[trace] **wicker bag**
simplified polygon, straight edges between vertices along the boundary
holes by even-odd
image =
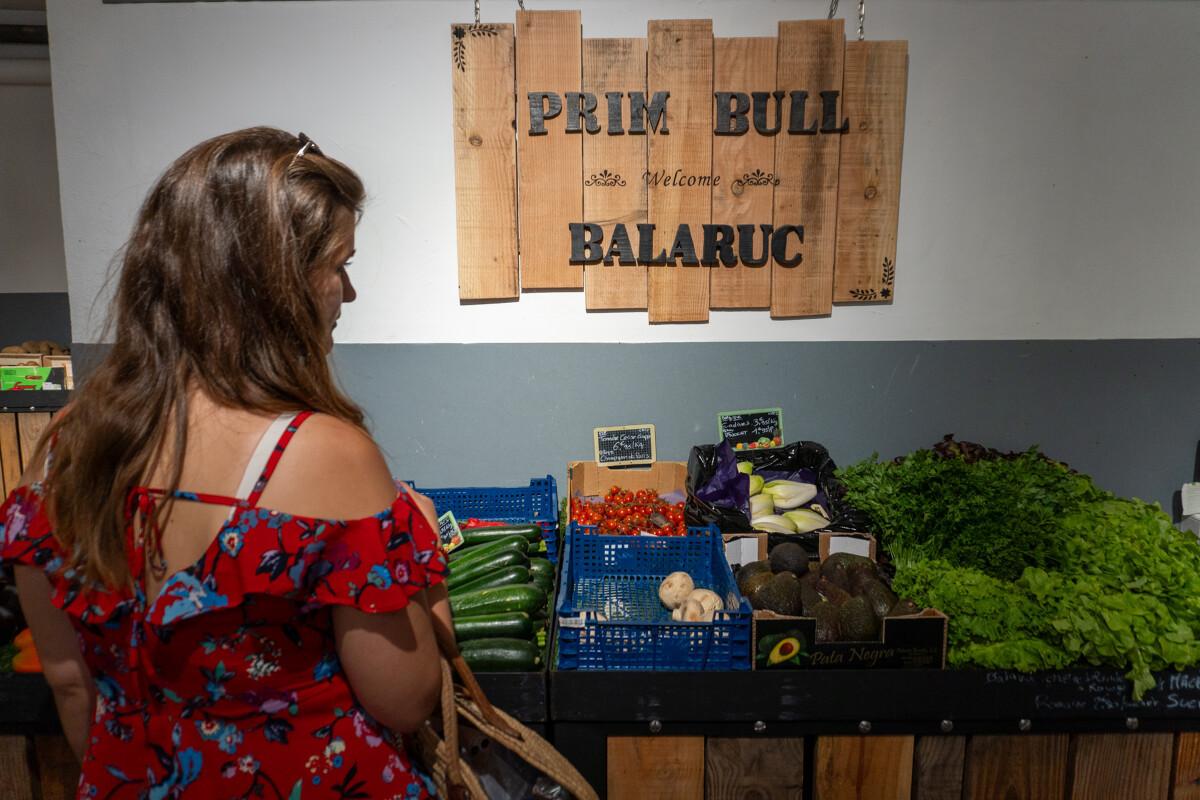
[[[598,800],[597,794],[575,768],[543,738],[490,703],[450,636],[435,621],[435,628],[443,655],[441,662],[442,678],[440,712],[441,736],[429,720],[416,733],[417,748],[431,774],[440,796],[454,800],[489,800],[479,779],[461,754],[459,743],[460,719],[497,743],[564,788],[577,800]],[[451,665],[462,681],[460,685],[454,683]]]

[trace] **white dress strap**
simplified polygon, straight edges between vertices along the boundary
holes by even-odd
[[[233,496],[241,501],[247,499],[252,491],[257,480],[265,468],[276,443],[287,427],[297,416],[298,412],[289,412],[278,416],[263,432],[247,464],[238,488]],[[231,507],[228,521],[232,521],[236,509]]]

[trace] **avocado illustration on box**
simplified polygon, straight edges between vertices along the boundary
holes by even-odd
[[[801,630],[790,629],[781,633],[764,636],[759,639],[756,655],[756,665],[760,668],[769,668],[777,666],[793,666],[800,665],[808,658],[806,638]]]

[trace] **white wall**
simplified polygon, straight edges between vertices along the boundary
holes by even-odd
[[[471,16],[469,1],[101,4],[99,0],[49,0],[62,198],[76,341],[94,341],[99,320],[89,312],[109,261],[130,228],[137,205],[157,173],[188,146],[215,133],[262,122],[305,132],[362,173],[374,198],[360,229],[354,272],[361,298],[341,319],[340,342],[1059,339],[1182,338],[1200,334],[1200,160],[1195,153],[1200,125],[1200,3],[1168,0],[875,0],[869,4],[868,37],[908,39],[911,58],[898,255],[897,300],[891,307],[838,307],[828,319],[771,321],[765,312],[714,312],[710,324],[650,326],[644,313],[586,314],[580,293],[535,293],[515,303],[461,306],[457,299],[450,94],[449,25]],[[816,0],[582,0],[572,3],[527,0],[530,9],[580,6],[586,36],[643,36],[648,18],[712,17],[716,35],[775,35],[777,20],[820,17],[829,4]],[[484,21],[513,21],[514,2],[483,2]]]
[[[0,293],[35,293],[66,292],[67,282],[60,208],[53,111],[46,47],[0,45]],[[27,20],[0,13],[0,23],[22,24]]]

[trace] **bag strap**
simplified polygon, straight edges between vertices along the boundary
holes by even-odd
[[[465,800],[471,796],[464,782],[459,745],[459,732],[453,680],[448,663],[445,659],[439,659],[442,676],[441,699],[442,730],[447,756],[445,760],[447,794],[450,800]]]
[[[479,790],[472,792],[464,772],[459,753],[458,735],[459,727],[458,716],[462,715],[470,724],[567,789],[576,800],[599,800],[594,790],[574,767],[551,745],[535,733],[490,703],[461,654],[453,636],[438,619],[434,618],[434,630],[441,650],[442,688],[441,706],[446,759],[446,784],[451,800],[467,800],[474,797]],[[462,686],[455,687],[450,668],[451,663],[462,680]]]
[[[483,691],[469,666],[462,656],[453,633],[437,617],[432,618],[434,631],[442,654],[460,678],[465,692],[477,705],[483,718],[497,728],[518,741],[523,737],[500,716]]]

